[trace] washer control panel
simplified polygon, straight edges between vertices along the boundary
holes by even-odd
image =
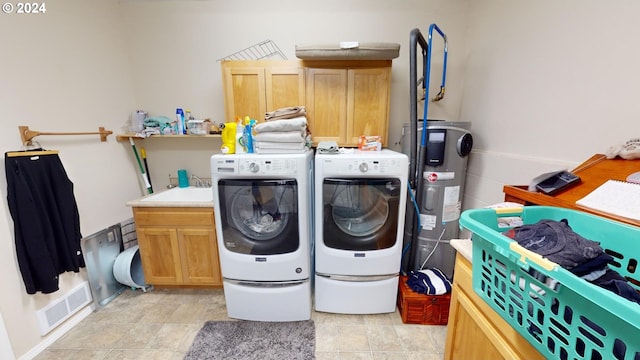
[[[241,175],[295,175],[297,170],[297,162],[293,159],[272,159],[252,158],[242,159],[234,158],[232,159],[220,159],[214,164],[216,172],[223,173]]]
[[[401,174],[406,170],[403,166],[404,162],[399,159],[389,158],[391,159],[346,159],[335,158],[331,159],[323,159],[323,170],[324,174],[346,175],[366,175]]]

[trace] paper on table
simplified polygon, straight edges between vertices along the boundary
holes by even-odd
[[[608,180],[583,198],[576,201],[576,204],[597,210],[637,220],[640,220],[640,185],[616,180]]]

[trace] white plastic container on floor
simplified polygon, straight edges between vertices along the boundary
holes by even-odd
[[[113,275],[118,282],[133,288],[137,288],[146,289],[147,285],[144,278],[139,250],[139,246],[135,245],[119,254],[114,263],[113,270]]]

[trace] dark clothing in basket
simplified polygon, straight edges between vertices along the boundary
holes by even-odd
[[[534,224],[524,225],[508,230],[504,234],[513,239],[521,246],[542,256],[581,277],[600,270],[606,269],[605,274],[590,281],[594,284],[610,291],[626,299],[640,304],[640,294],[619,274],[606,265],[614,259],[603,251],[598,242],[584,238],[572,230],[566,219],[559,221],[544,219]]]
[[[520,245],[527,249],[539,254],[564,268],[569,269],[574,267],[588,260],[595,258],[603,252],[598,242],[586,239],[573,231],[566,220],[559,221],[549,220],[542,220],[535,224],[519,226],[513,229],[513,234],[509,233],[508,236],[514,239]]]

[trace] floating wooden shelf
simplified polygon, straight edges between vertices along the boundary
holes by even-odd
[[[147,138],[139,136],[133,133],[127,133],[125,134],[120,134],[116,135],[117,141],[128,141],[130,138],[142,140],[150,138],[155,138],[153,139],[162,138],[170,139],[183,138],[220,138],[221,136],[220,134],[198,135],[152,135]]]

